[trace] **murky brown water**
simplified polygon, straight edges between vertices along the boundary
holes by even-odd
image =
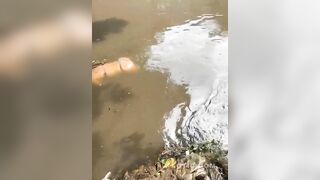
[[[198,63],[190,63],[189,67],[183,66],[185,71],[177,70],[178,74],[191,70],[190,66],[208,69],[204,74],[195,75],[194,80],[186,81],[179,83],[175,82],[174,71],[167,68],[165,61],[160,60],[160,66],[156,67],[152,66],[154,54],[158,52],[162,54],[170,50],[172,35],[166,36],[160,33],[167,31],[173,27],[179,25],[193,26],[192,24],[186,25],[186,20],[195,20],[203,18],[203,14],[218,14],[223,16],[209,16],[209,23],[219,24],[217,34],[227,30],[227,2],[223,0],[123,0],[93,0],[93,56],[94,60],[110,59],[114,60],[122,56],[128,56],[143,68],[138,74],[129,76],[125,75],[108,80],[107,85],[99,89],[94,89],[93,98],[93,180],[100,179],[110,170],[115,174],[123,169],[132,168],[143,162],[156,158],[168,134],[163,137],[163,130],[171,127],[174,111],[182,102],[185,108],[202,109],[194,106],[193,89],[209,89],[207,99],[211,97],[212,83],[195,86],[195,82],[203,80],[204,76],[209,76],[208,80],[214,80],[220,73],[211,73],[210,69]],[[178,43],[183,46],[171,46],[173,50],[177,52],[176,57],[184,58],[191,53],[187,45],[185,51],[183,44],[189,43],[192,37],[183,33],[188,30],[177,31]],[[199,43],[199,47],[205,47],[205,43],[214,40],[206,34],[205,39],[191,43]],[[206,54],[210,54],[211,48],[203,50],[202,55],[193,57],[208,59]],[[169,42],[168,49],[163,49],[160,41]],[[171,53],[167,56],[159,56],[163,58],[171,58],[176,55]],[[210,25],[210,32],[205,30],[205,33],[213,33]],[[175,131],[176,127],[172,127],[171,131]],[[192,33],[197,29],[191,29]],[[174,123],[179,120],[179,116]],[[187,114],[186,110],[182,110]]]

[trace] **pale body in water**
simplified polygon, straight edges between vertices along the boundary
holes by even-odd
[[[113,77],[122,73],[133,73],[137,72],[139,68],[134,64],[132,60],[126,57],[122,57],[117,60],[119,61],[115,61],[101,65],[100,65],[96,67],[92,70],[92,84],[96,86],[101,86],[103,85],[103,81],[107,78]]]

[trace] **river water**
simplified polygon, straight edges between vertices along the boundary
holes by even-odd
[[[93,90],[93,179],[101,179],[109,170],[114,174],[120,173],[124,169],[133,168],[144,162],[155,160],[159,152],[164,145],[169,147],[182,146],[197,142],[202,142],[213,139],[220,140],[227,149],[228,99],[227,95],[228,87],[228,67],[227,2],[222,0],[93,0],[93,59],[97,61],[111,61],[123,56],[128,56],[142,68],[139,73],[132,75],[123,75],[107,80],[106,86]]]

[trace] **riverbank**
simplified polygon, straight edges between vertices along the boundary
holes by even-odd
[[[135,169],[130,171],[126,171],[121,179],[127,180],[140,179],[165,179],[172,180],[176,179],[191,180],[224,180],[228,179],[228,160],[227,156],[228,152],[226,150],[222,150],[221,144],[214,142],[209,142],[202,144],[198,145],[194,145],[187,148],[177,148],[169,150],[165,150],[161,152],[156,162],[144,164]],[[103,180],[113,179],[111,174],[109,173]]]

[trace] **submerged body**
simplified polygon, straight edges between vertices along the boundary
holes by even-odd
[[[92,84],[96,86],[102,86],[104,80],[109,77],[110,78],[122,73],[133,73],[137,71],[139,69],[138,68],[133,62],[131,59],[124,57],[120,58],[119,57],[118,61],[115,61],[101,65],[100,65],[96,67],[92,70]]]

